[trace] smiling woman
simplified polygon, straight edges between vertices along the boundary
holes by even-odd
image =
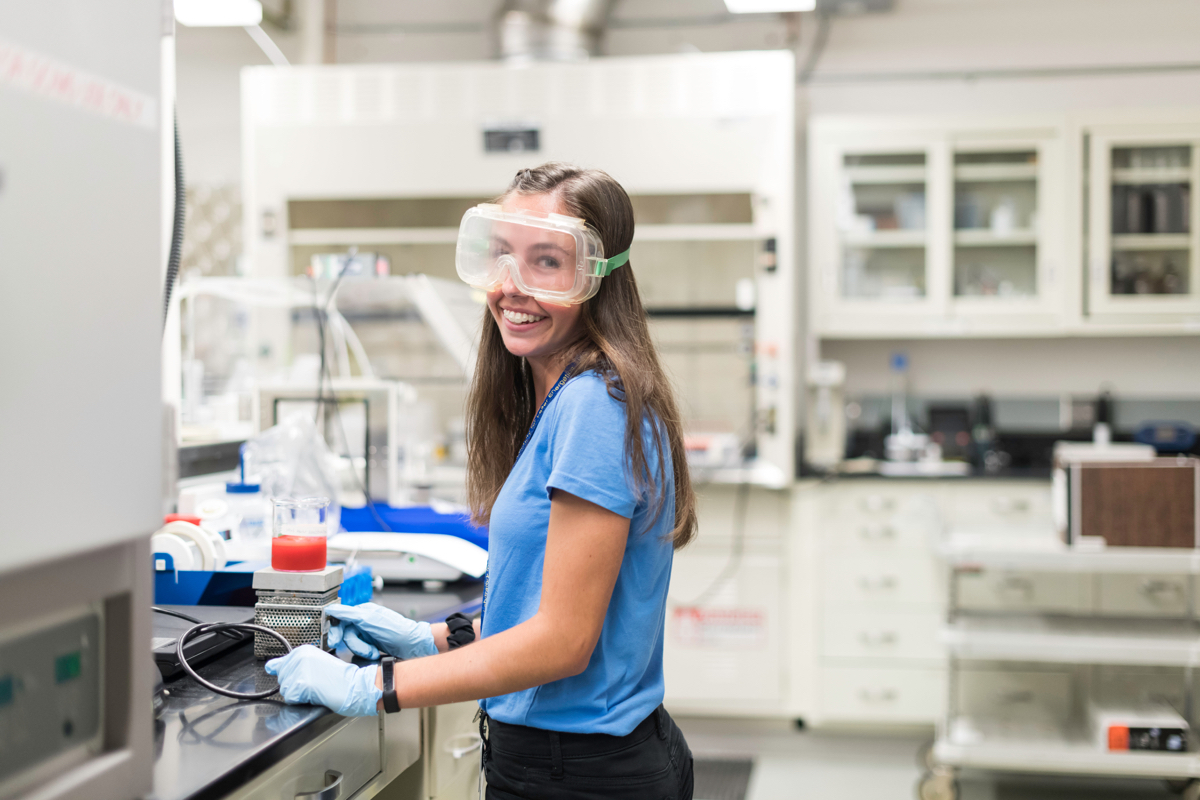
[[[692,798],[692,757],[686,741],[662,705],[664,624],[673,550],[689,541],[696,530],[695,506],[677,406],[653,343],[628,257],[634,226],[631,202],[622,187],[604,172],[549,164],[519,173],[500,201],[468,210],[460,227],[456,263],[460,277],[488,293],[479,354],[468,402],[468,498],[475,520],[489,525],[489,571],[477,641],[464,648],[444,624],[428,626],[377,608],[339,622],[347,642],[359,642],[407,660],[357,672],[313,648],[301,648],[268,666],[279,673],[284,697],[291,702],[313,699],[348,714],[480,699],[488,798]]]

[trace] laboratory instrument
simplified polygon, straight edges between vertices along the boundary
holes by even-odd
[[[583,219],[555,214],[538,214],[526,211],[506,211],[498,204],[481,204],[465,212],[459,229],[455,259],[457,273],[463,281],[474,288],[490,290],[500,286],[508,276],[521,292],[539,301],[565,306],[582,303],[597,294],[601,279],[629,261],[629,250],[606,258],[598,232]]]
[[[165,419],[160,378],[164,265],[167,260],[163,195],[170,194],[171,158],[162,145],[172,107],[162,101],[163,15],[159,0],[99,0],[85,5],[54,0],[42,4],[0,4],[0,120],[0,241],[3,293],[9,305],[0,319],[0,355],[6,389],[0,431],[7,462],[0,498],[5,509],[0,557],[0,798],[116,800],[146,796],[152,791],[154,672],[150,650],[150,534],[162,524]],[[64,513],[64,491],[70,491],[71,507],[92,513]]]
[[[847,429],[844,405],[844,391],[846,376],[845,364],[834,361],[817,361],[810,364],[808,370],[808,380],[807,417],[805,435],[805,459],[811,466],[827,469],[835,467],[845,458]]]
[[[255,624],[275,632],[293,647],[308,644],[328,650],[327,637],[330,624],[324,610],[329,606],[339,602],[339,590],[343,580],[343,566],[331,565],[318,570],[304,572],[282,571],[271,568],[261,568],[254,573],[253,586],[257,595],[255,607]],[[279,644],[278,637],[256,632],[254,649],[256,658],[265,659],[285,654],[287,649]]]
[[[1116,707],[1093,702],[1089,706],[1089,722],[1099,750],[1112,752],[1133,751],[1156,751],[1178,753],[1187,753],[1190,727],[1186,719],[1167,704],[1159,702],[1125,707]]]

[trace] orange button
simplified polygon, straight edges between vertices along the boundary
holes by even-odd
[[[1130,734],[1128,726],[1118,726],[1114,725],[1109,727],[1108,732],[1108,747],[1110,751],[1124,751],[1129,750],[1129,740]]]

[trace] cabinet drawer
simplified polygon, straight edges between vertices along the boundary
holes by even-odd
[[[359,717],[346,719],[315,742],[288,757],[229,796],[227,800],[293,800],[300,796],[321,791],[332,781],[340,780],[340,799],[349,798],[381,771],[381,758],[378,717]]]
[[[944,706],[945,672],[937,669],[882,668],[846,667],[828,663],[821,668],[820,699],[823,717],[828,720],[846,722],[935,723],[941,715]]]
[[[430,770],[428,781],[431,795],[435,797],[446,795],[450,787],[463,783],[463,775],[477,776],[480,765],[480,741],[478,725],[474,720],[480,706],[474,702],[465,702],[429,708],[429,732]]]
[[[847,658],[882,658],[935,659],[944,657],[944,648],[940,641],[940,631],[945,621],[940,613],[928,611],[876,611],[878,612],[829,613],[823,616],[822,653],[826,657]]]
[[[831,611],[867,606],[887,608],[895,604],[941,606],[946,600],[941,568],[931,555],[902,553],[894,555],[836,553],[826,557],[823,578],[823,594],[826,611]]]
[[[862,487],[842,488],[831,493],[819,507],[822,523],[835,523],[842,526],[875,525],[894,525],[922,529],[938,525],[940,518],[936,500],[932,494],[905,485],[891,485],[878,487]]]
[[[821,521],[822,529],[821,538],[825,547],[832,551],[845,550],[860,552],[930,551],[937,538],[938,527],[932,520],[905,518],[893,518],[881,520],[846,520],[834,519]]]
[[[960,608],[970,610],[1020,610],[1071,613],[1091,610],[1091,576],[1073,574],[1041,573],[1027,573],[999,570],[974,572],[959,572],[958,577],[958,602]]]
[[[1188,612],[1189,577],[1185,575],[1171,575],[1101,574],[1098,578],[1095,608],[1098,614],[1121,616],[1186,616]]]
[[[947,525],[956,532],[994,532],[1002,534],[1014,531],[1023,532],[1052,530],[1051,501],[1049,482],[1036,484],[1004,483],[993,485],[957,485],[952,488],[946,506]]]
[[[1069,671],[1054,670],[961,669],[956,680],[957,692],[956,708],[959,714],[974,718],[1015,723],[1060,724],[1070,716],[1073,696],[1073,677]]]

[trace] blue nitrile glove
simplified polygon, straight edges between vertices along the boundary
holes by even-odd
[[[267,673],[278,677],[281,695],[287,703],[298,704],[305,703],[323,705],[340,714],[347,716],[371,716],[377,714],[377,704],[383,693],[375,684],[378,666],[357,667],[310,645],[301,645],[284,656],[267,661],[264,668]]]
[[[394,611],[373,603],[352,606],[334,604],[327,607],[326,612],[331,622],[327,640],[331,648],[343,644],[357,656],[370,660],[377,660],[382,652],[406,660],[438,653],[429,623],[413,621]]]

